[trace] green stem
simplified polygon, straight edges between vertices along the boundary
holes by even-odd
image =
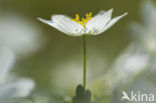
[[[83,86],[85,90],[86,88],[86,36],[84,35],[82,36],[83,42]]]

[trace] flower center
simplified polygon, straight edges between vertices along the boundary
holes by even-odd
[[[81,18],[80,20],[80,16],[77,14],[75,15],[75,19],[71,19],[73,18],[70,19],[80,24],[85,28],[87,22],[92,19],[92,13],[90,12],[91,13],[86,13],[86,17],[85,18]]]

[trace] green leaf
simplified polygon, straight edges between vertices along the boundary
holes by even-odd
[[[91,92],[89,90],[85,90],[82,85],[78,85],[76,89],[76,95],[77,96],[73,97],[73,103],[92,103],[91,100]]]

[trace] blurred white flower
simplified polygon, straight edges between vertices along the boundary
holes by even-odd
[[[52,15],[51,20],[49,21],[39,18],[38,19],[44,23],[45,23],[53,27],[66,34],[70,36],[74,36],[91,35],[97,35],[105,31],[115,24],[118,21],[123,17],[128,14],[126,13],[123,14],[123,15],[116,17],[112,19],[111,20],[113,9],[107,11],[103,11],[103,10],[99,12],[96,16],[92,17],[92,13],[90,13],[86,14],[86,18],[82,18],[81,20],[78,14],[76,14],[76,18],[74,19],[73,19],[67,16],[63,15]]]
[[[144,23],[144,25],[139,25],[141,24],[135,23],[131,24],[130,28],[131,28],[132,35],[135,37],[136,41],[139,45],[140,46],[144,47],[144,48],[150,52],[156,52],[156,28],[155,30],[156,24],[156,8],[154,4],[155,3],[150,0],[147,1],[144,1],[142,4],[141,8],[142,12],[142,16]]]
[[[10,82],[0,85],[0,103],[2,99],[7,99],[17,97],[25,97],[29,95],[29,94],[32,90],[34,86],[34,82],[32,80],[28,79],[21,79],[14,81]]]
[[[100,91],[103,90],[105,90],[105,93],[109,93],[111,94],[113,90],[117,87],[122,85],[122,86],[127,84],[131,82],[134,78],[135,76],[139,74],[144,70],[150,67],[153,64],[150,64],[151,58],[148,52],[144,51],[142,48],[138,48],[135,43],[133,43],[127,47],[117,58],[110,69],[107,70],[110,70],[103,75],[97,78],[93,81],[90,84],[90,89],[91,87],[92,91],[96,91],[94,93],[100,96],[101,95],[104,93]],[[103,87],[100,86],[103,85]],[[98,88],[100,89],[97,89]]]
[[[24,78],[22,79],[23,78],[19,78],[21,79],[15,78],[15,76],[8,75],[8,74],[10,71],[12,67],[15,62],[15,57],[13,52],[9,49],[4,48],[2,49],[1,47],[0,52],[0,103],[4,103],[4,101],[7,101],[11,98],[16,97],[23,97],[28,96],[31,91],[34,87],[34,83],[33,80]]]
[[[13,13],[9,13],[3,13],[3,15],[0,15],[0,48],[3,47],[9,48],[9,49],[13,50],[14,53],[18,55],[15,56],[24,56],[37,50],[40,48],[41,44],[43,44],[43,39],[41,39],[41,37],[40,32],[38,27],[37,29],[37,26],[25,18],[19,15]]]
[[[124,51],[123,51],[115,61],[115,62],[112,68],[110,68],[110,71],[105,75],[105,79],[109,80],[108,81],[107,83],[111,86],[115,86],[114,84],[122,83],[123,84],[129,83],[135,76],[136,75],[142,71],[142,70],[146,69],[152,65],[149,63],[151,60],[150,55],[146,52],[144,51],[140,48],[139,48],[133,44],[131,45]]]

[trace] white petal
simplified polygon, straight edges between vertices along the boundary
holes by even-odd
[[[84,34],[84,27],[81,25],[69,19],[71,18],[63,15],[54,15],[50,18],[53,20],[49,21],[45,20],[39,18],[39,20],[47,24],[48,24],[64,33],[71,36],[82,36],[80,35]]]
[[[15,61],[14,54],[12,53],[13,52],[8,49],[3,49],[5,48],[1,49],[0,50],[0,84],[4,83],[6,80],[6,76],[7,78],[8,73],[14,64]]]
[[[64,33],[69,34],[70,34],[68,31],[63,28],[59,27],[58,26],[58,25],[51,21],[46,20],[39,18],[37,19],[41,21],[42,21],[42,22],[51,26]]]
[[[15,97],[23,97],[28,96],[30,92],[31,92],[34,87],[34,82],[32,80],[28,79],[23,79],[9,83],[5,84],[6,85],[1,85],[0,88],[0,100],[7,99]]]
[[[108,10],[107,12],[103,11],[99,11],[101,12],[99,13],[89,21],[88,22],[86,26],[88,33],[92,33],[101,29],[101,27],[105,26],[110,20],[112,15],[113,9]]]
[[[42,18],[37,17],[37,19],[44,23],[52,26],[52,21],[42,19]]]
[[[80,35],[84,34],[84,27],[80,24],[71,20],[70,17],[69,17],[62,15],[53,15],[52,17],[52,21],[58,25],[59,27],[63,27],[64,28],[71,33],[71,36],[73,33],[73,36],[82,36]]]
[[[123,15],[116,17],[111,20],[100,30],[96,33],[93,34],[96,35],[101,33],[105,31],[111,27],[112,26],[123,17],[127,15],[129,13],[124,13]]]

